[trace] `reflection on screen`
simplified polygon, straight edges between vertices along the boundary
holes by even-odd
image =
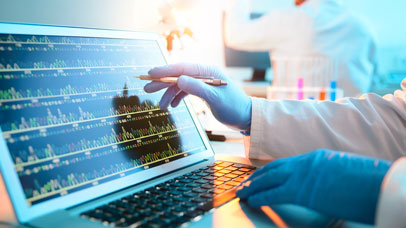
[[[166,63],[156,41],[142,40],[26,35],[0,34],[0,125],[29,205],[35,204],[110,181],[193,154],[206,150],[187,109],[183,103],[177,108],[167,111],[158,109],[158,101],[163,93],[147,94],[143,91],[144,82],[134,78],[135,75],[146,74],[151,67]]]

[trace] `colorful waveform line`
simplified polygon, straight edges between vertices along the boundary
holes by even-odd
[[[87,184],[93,183],[96,181],[121,173],[162,160],[202,148],[195,148],[188,151],[183,151],[180,147],[173,149],[168,142],[168,149],[161,152],[150,153],[143,155],[138,159],[133,160],[131,159],[125,162],[122,162],[118,164],[112,164],[107,168],[102,168],[99,170],[94,170],[91,172],[84,172],[70,173],[63,177],[60,175],[55,176],[57,177],[46,181],[45,183],[41,183],[37,178],[33,180],[35,187],[33,188],[25,188],[24,192],[29,202],[30,202],[55,194]]]
[[[168,119],[166,124],[163,120],[161,125],[153,124],[148,120],[149,127],[137,129],[131,128],[127,131],[122,125],[121,132],[117,133],[115,129],[111,127],[111,133],[100,137],[100,136],[93,139],[87,138],[82,139],[76,142],[68,143],[59,146],[52,144],[48,144],[44,147],[38,147],[28,146],[28,150],[18,150],[15,156],[15,164],[19,167],[29,165],[47,160],[62,156],[79,153],[121,143],[165,133],[171,132],[177,130],[176,126]]]

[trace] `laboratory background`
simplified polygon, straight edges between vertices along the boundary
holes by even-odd
[[[17,0],[13,1],[1,0],[0,20],[6,22],[20,22],[27,23],[114,29],[148,31],[153,31],[162,34],[163,39],[171,42],[169,59],[173,62],[196,62],[219,66],[232,78],[238,81],[251,80],[254,68],[265,68],[267,71],[266,80],[272,80],[272,67],[267,69],[265,53],[247,57],[237,52],[235,59],[230,59],[229,52],[224,48],[223,27],[223,13],[227,6],[227,1],[217,1],[211,0],[201,1],[197,0],[187,1],[168,1],[154,0],[150,1],[132,0],[121,0],[120,2],[104,0],[100,1],[92,0],[85,1],[73,0],[68,2],[64,1],[51,1],[47,0],[31,1]],[[399,88],[399,83],[403,79],[406,69],[406,34],[403,13],[406,6],[405,1],[397,0],[388,2],[375,0],[370,1],[364,0],[354,1],[342,0],[343,4],[349,8],[352,12],[363,19],[372,29],[376,38],[376,60],[377,69],[373,76],[373,81],[370,91],[381,95],[390,93]],[[275,8],[281,8],[293,5],[293,1],[283,0],[252,0],[252,14],[257,17]],[[245,90],[249,93],[259,96],[266,96],[266,84],[245,83]],[[243,64],[239,58],[246,58],[259,60]]]

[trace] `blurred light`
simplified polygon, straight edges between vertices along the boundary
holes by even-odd
[[[189,19],[189,13],[185,10],[181,10],[174,8],[173,8],[171,12],[174,17],[175,21],[177,25],[183,27],[187,26]]]
[[[261,210],[272,220],[277,227],[282,228],[288,228],[287,224],[285,223],[279,215],[268,206],[261,206]]]

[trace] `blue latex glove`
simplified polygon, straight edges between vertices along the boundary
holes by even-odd
[[[144,90],[149,93],[155,92],[168,87],[160,102],[160,108],[165,109],[170,105],[175,108],[186,95],[191,94],[199,97],[205,100],[208,104],[214,116],[221,122],[232,127],[245,131],[250,130],[251,120],[251,109],[252,103],[250,98],[232,81],[223,74],[218,68],[210,66],[188,63],[180,63],[178,64],[168,65],[151,69],[148,73],[151,77],[156,78],[172,76],[180,76],[178,80],[177,85],[163,82],[151,82],[144,87]],[[216,86],[212,86],[204,83],[190,76],[211,77],[227,81],[228,85]]]
[[[254,173],[243,185],[237,193],[237,196],[243,199],[248,199],[248,204],[253,207],[259,207],[264,205],[283,204],[296,204],[309,208],[327,215],[343,219],[372,224],[374,221],[376,206],[382,181],[391,164],[387,161],[347,153],[324,150],[318,150],[313,152],[297,156],[276,160],[268,164]]]

